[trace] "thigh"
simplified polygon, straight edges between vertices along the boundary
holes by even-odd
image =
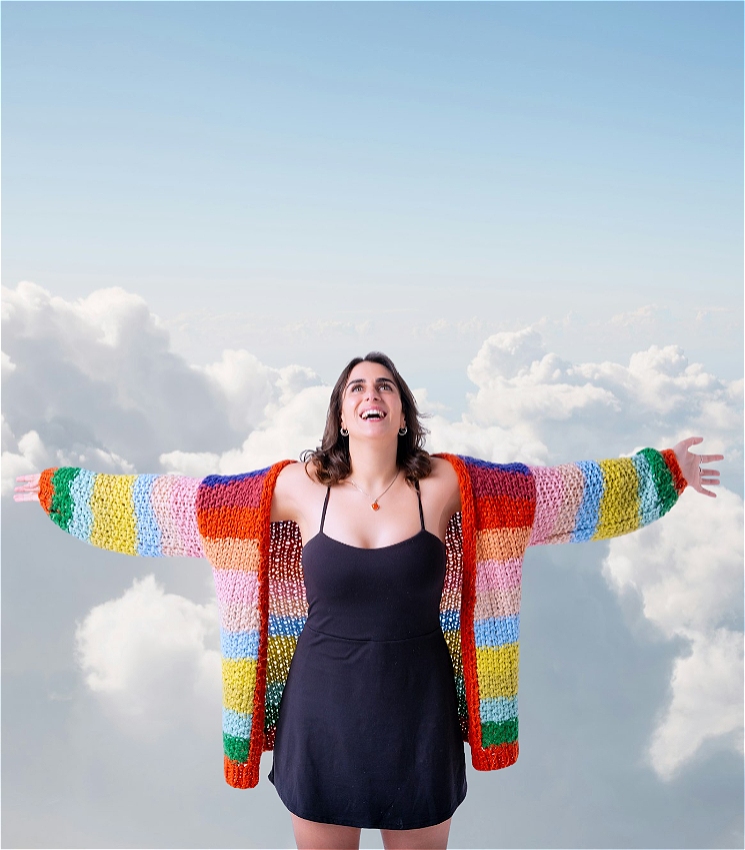
[[[321,823],[304,819],[291,814],[295,839],[298,850],[358,850],[360,839],[360,828]]]
[[[446,850],[452,817],[442,823],[432,826],[418,829],[398,830],[390,830],[384,829],[380,830],[385,850]]]

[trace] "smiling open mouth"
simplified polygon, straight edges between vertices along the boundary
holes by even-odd
[[[361,417],[364,421],[371,420],[380,420],[384,419],[386,414],[382,411],[372,409],[374,410],[368,410],[362,413]]]

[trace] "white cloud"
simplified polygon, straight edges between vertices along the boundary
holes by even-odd
[[[166,593],[151,575],[135,582],[121,597],[95,606],[78,626],[76,632],[76,648],[79,662],[89,689],[98,695],[112,714],[124,721],[123,726],[137,734],[153,736],[170,727],[177,721],[203,725],[203,718],[214,718],[220,699],[220,654],[217,644],[218,620],[216,603],[200,605],[178,595]]]
[[[193,475],[195,471],[225,474],[233,474],[252,469],[262,468],[284,458],[297,459],[302,450],[316,447],[321,442],[329,400],[330,389],[321,385],[303,389],[283,404],[278,404],[260,427],[251,432],[240,448],[226,452],[221,455],[189,454],[176,452],[161,454],[160,461],[165,470]]]
[[[274,369],[243,348],[226,349],[209,365],[196,367],[171,351],[169,333],[141,298],[118,289],[102,290],[70,303],[29,282],[3,292],[3,375],[7,380],[3,423],[3,495],[11,491],[15,475],[53,465],[84,465],[103,471],[176,471],[195,476],[251,470],[316,446],[322,436],[330,391],[311,369],[296,364]],[[466,372],[476,386],[463,416],[453,422],[440,407],[427,422],[431,450],[456,452],[503,462],[549,463],[626,453],[641,445],[667,446],[694,432],[708,437],[705,450],[726,452],[725,479],[741,458],[743,380],[725,382],[689,361],[678,346],[651,346],[630,356],[627,362],[571,362],[546,349],[538,323],[532,327],[494,334],[485,340]],[[659,775],[670,775],[711,735],[728,735],[735,704],[721,696],[733,693],[732,640],[741,595],[733,589],[743,559],[735,537],[742,527],[742,503],[724,491],[716,502],[688,495],[662,524],[611,543],[605,573],[620,594],[633,587],[644,599],[645,615],[671,638],[688,638],[692,654],[677,660],[671,683],[672,701],[649,749]],[[79,631],[81,654],[92,686],[105,695],[119,694],[124,713],[161,716],[172,697],[166,683],[145,694],[138,684],[148,653],[156,653],[155,669],[178,657],[181,680],[193,687],[213,661],[206,643],[208,609],[166,594],[152,582],[136,586],[112,603],[110,626],[93,610]],[[141,623],[134,611],[146,612],[151,622],[185,622],[185,644],[162,642],[152,625],[150,643],[140,640]],[[705,665],[708,687],[722,709],[703,733],[693,731],[693,718],[703,712],[709,698],[692,684]],[[295,334],[357,335],[366,329],[332,321],[322,327],[295,327]],[[436,337],[453,332],[477,333],[477,322],[461,327],[446,319],[425,330]],[[96,640],[128,646],[109,660],[95,653]],[[655,317],[653,307],[617,319],[627,327]],[[427,389],[417,391],[426,410]]]
[[[741,621],[743,544],[743,501],[738,495],[722,488],[716,501],[686,492],[666,519],[636,533],[611,540],[603,572],[612,587],[620,593],[632,591],[640,595],[645,616],[669,638],[687,638],[691,653],[676,660],[671,682],[671,701],[655,732],[649,750],[650,763],[661,777],[669,778],[711,737],[724,736],[742,748],[743,633],[737,629]]]

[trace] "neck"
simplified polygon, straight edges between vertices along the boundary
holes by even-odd
[[[375,495],[389,485],[398,471],[396,461],[397,445],[383,447],[373,445],[368,442],[361,444],[356,444],[350,441],[350,448],[351,476],[359,487],[366,491]]]

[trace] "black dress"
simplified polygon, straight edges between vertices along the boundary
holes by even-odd
[[[443,542],[425,529],[420,497],[421,530],[414,536],[399,543],[375,549],[362,549],[330,538],[322,532],[330,491],[326,494],[319,533],[303,548],[303,565],[309,609],[308,618],[297,644],[281,701],[270,778],[285,806],[294,814],[312,821],[365,828],[410,829],[435,825],[449,818],[466,795],[465,756],[457,713],[457,703],[452,664],[440,625],[439,608],[445,574],[446,554]]]

